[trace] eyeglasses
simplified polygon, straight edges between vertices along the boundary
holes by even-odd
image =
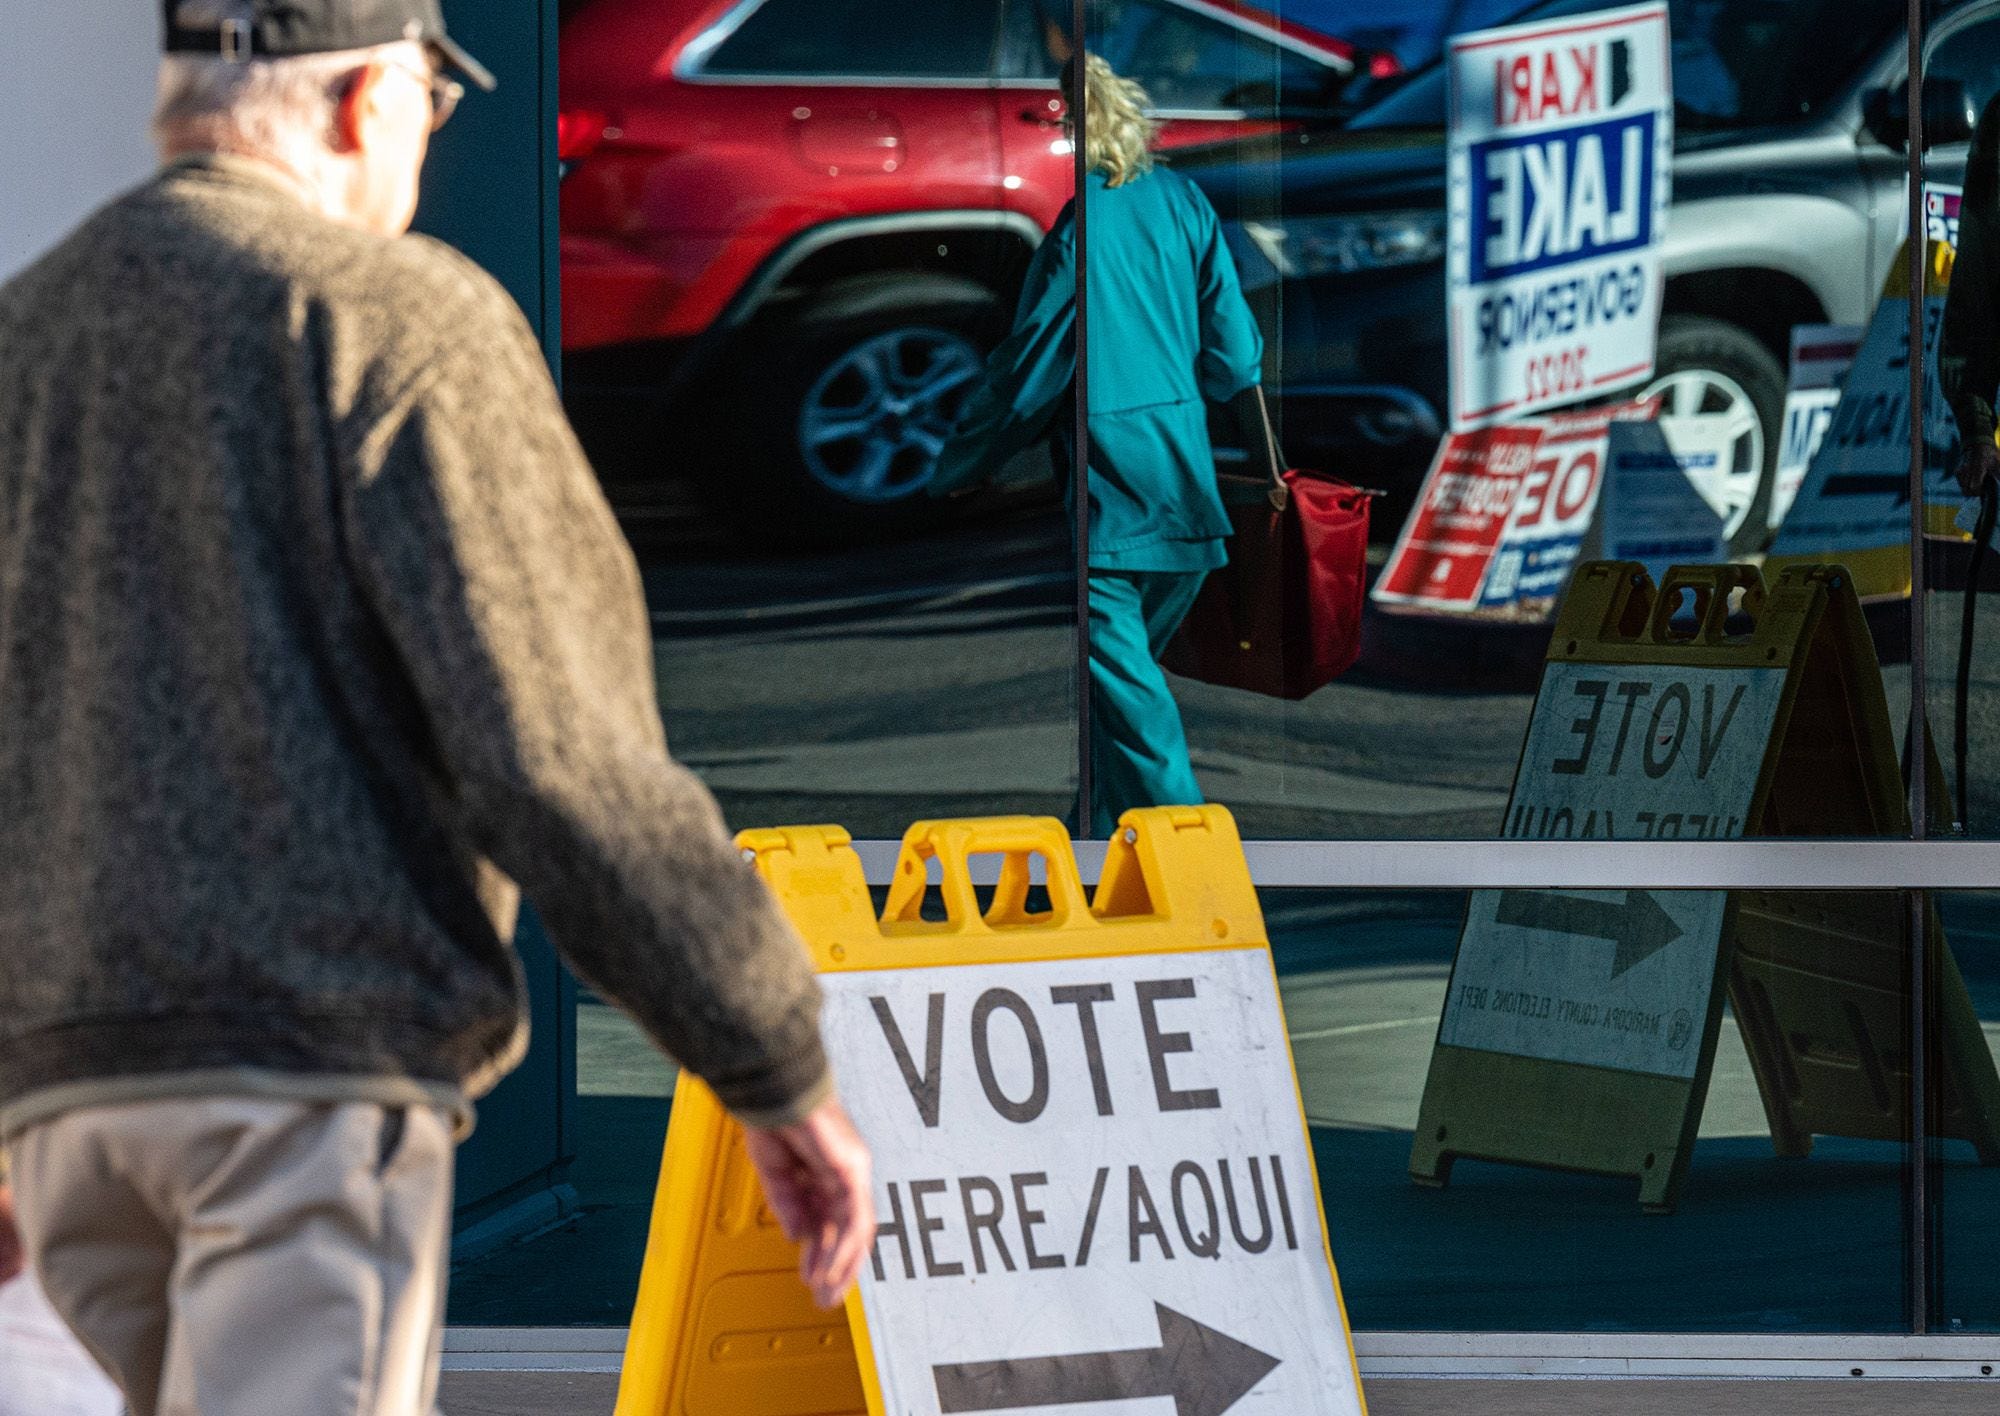
[[[446,75],[432,70],[421,70],[413,65],[392,61],[384,61],[384,67],[398,70],[422,82],[428,90],[432,112],[430,128],[433,133],[441,129],[453,115],[465,95],[465,86]],[[348,81],[350,86],[358,80],[362,71],[358,70]]]
[[[432,109],[431,131],[435,133],[448,122],[465,96],[466,90],[462,84],[435,70],[421,71],[410,65],[391,63],[389,67],[396,67],[425,83],[428,87]]]

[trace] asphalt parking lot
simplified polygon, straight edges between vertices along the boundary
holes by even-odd
[[[1016,810],[1063,815],[1070,810],[1077,756],[1075,594],[1067,531],[1056,508],[1031,503],[923,537],[817,552],[760,553],[702,536],[695,511],[638,532],[655,627],[661,700],[674,749],[712,784],[734,825],[837,821],[859,837],[898,837],[912,819]],[[1547,631],[1370,616],[1360,665],[1301,704],[1176,679],[1196,770],[1210,798],[1230,806],[1250,838],[1490,838],[1498,831],[1546,646]],[[2000,637],[1991,638],[1976,699],[1975,742],[1992,739],[1996,751],[1976,775],[2000,805]],[[1894,721],[1907,714],[1908,668],[1893,658],[1883,669]],[[1873,617],[1898,656],[1906,638],[1893,610]],[[1938,712],[1948,712],[1948,664],[1936,688]]]

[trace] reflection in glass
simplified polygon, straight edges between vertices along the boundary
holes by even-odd
[[[563,0],[560,57],[561,234],[565,399],[637,553],[652,617],[661,709],[675,753],[709,782],[734,827],[837,821],[859,837],[895,837],[919,817],[1065,811],[1076,793],[1076,567],[1047,450],[1030,444],[995,466],[992,485],[963,500],[927,495],[937,456],[1006,328],[1032,254],[1074,190],[1074,165],[1035,0],[745,0],[741,3]],[[565,1169],[538,1179],[559,1202],[528,1216],[545,1230],[525,1242],[476,1224],[452,1295],[452,1321],[622,1325],[629,1318],[674,1075],[633,1028],[587,992],[544,1029],[575,1062],[576,1084],[559,1115],[535,1118],[564,1139]]]
[[[1093,794],[1083,814],[1088,835],[1107,837],[1125,809],[1201,802],[1176,702],[1158,663],[1210,572],[1224,563],[1229,522],[1219,497],[1205,403],[1228,401],[1259,382],[1262,341],[1242,295],[1213,210],[1196,186],[1154,162],[1151,146],[1157,132],[1146,93],[1094,53],[1085,62],[1086,223],[1090,246],[1087,498]],[[1064,461],[1074,469],[1074,429],[1067,419],[1076,358],[1076,220],[1071,208],[1035,256],[1012,334],[991,359],[987,379],[941,459],[935,489],[945,492],[975,486],[1022,449],[1055,434]]]
[[[1816,1136],[1806,1157],[1788,1139],[1781,1154],[1749,1047],[1770,1033],[1729,1011],[1712,1039],[1687,1183],[1675,1213],[1642,1214],[1633,1180],[1461,1160],[1444,1190],[1413,1187],[1407,1168],[1467,903],[1464,895],[1265,891],[1264,901],[1333,1244],[1354,1326],[1366,1330],[1895,1332],[1903,1325],[1903,1145],[1895,1140]],[[1619,960],[1612,939],[1566,938],[1540,997],[1552,999],[1543,1027],[1557,1025],[1555,998],[1567,1003],[1570,1032],[1604,1032],[1605,1017],[1590,1014]],[[1871,945],[1896,965],[1898,896],[1772,896],[1757,907],[1765,946],[1775,923],[1852,914],[1870,928]],[[1874,1096],[1839,1001],[1800,1035],[1808,1067],[1844,1067],[1858,1102],[1870,1106]],[[1585,1121],[1572,1093],[1530,1088],[1517,1103],[1522,1118],[1586,1146],[1613,1126]],[[1879,993],[1851,996],[1888,1029],[1870,1040],[1887,1088],[1902,1074],[1899,995],[1892,981]],[[1521,909],[1609,899],[1622,893],[1522,892]],[[1651,1025],[1650,1009],[1613,1018],[1620,1037]],[[1669,967],[1684,939],[1626,974]],[[1667,899],[1675,915],[1703,912],[1703,895]],[[1659,1034],[1663,1048],[1675,1041],[1670,1005]],[[1897,1134],[1893,1091],[1887,1131]]]
[[[1924,510],[1932,723],[1950,771],[1951,797],[1935,815],[1965,834],[1988,837],[2000,834],[2000,764],[1993,759],[1993,719],[2000,700],[2000,627],[1992,592],[1999,583],[1981,541],[1991,544],[1992,518],[1980,519],[1981,500],[2000,496],[2000,448],[1996,448],[1994,407],[2000,379],[2000,22],[1986,15],[1975,22],[1942,23],[1932,30],[1924,81],[1926,126],[1938,129],[1939,146],[1927,155],[1934,238],[1952,249],[1943,307],[1934,378],[1928,388],[1927,426],[1934,428]]]
[[[1075,187],[1055,86],[1021,73],[1024,46],[1048,59],[1042,0],[757,0],[693,7],[647,0],[587,0],[565,5],[561,47],[565,397],[640,557],[654,617],[662,710],[674,750],[714,788],[733,825],[836,820],[861,837],[895,837],[918,816],[1064,810],[1075,789],[1076,738],[1074,561],[1044,448],[1023,443],[976,497],[929,496],[936,461],[1007,324],[1032,253]]]
[[[2000,1226],[1993,1223],[1994,1205],[2000,1202],[2000,1169],[1979,1165],[1975,1148],[1961,1141],[1947,1141],[1942,1145],[1940,1183],[1934,1192],[1940,1216],[1938,1331],[1992,1331],[2000,1327]],[[1960,892],[1937,896],[1936,906],[1978,1019],[1981,1045],[1990,1049],[2000,1037],[2000,894]],[[1941,1058],[1944,1038],[1933,1041],[1932,1057]]]
[[[1577,394],[1524,470],[1457,479],[1439,457],[1450,411],[1448,257],[1475,237],[1450,219],[1451,40],[1490,26],[1587,26],[1616,6],[1584,0],[1522,5],[1273,0],[1236,24],[1246,41],[1278,31],[1280,52],[1345,52],[1351,72],[1322,110],[1264,98],[1297,89],[1286,57],[1197,50],[1180,26],[1146,16],[1175,4],[1092,1],[1089,46],[1147,87],[1162,120],[1161,160],[1208,195],[1264,341],[1263,379],[1289,466],[1384,492],[1373,508],[1371,576],[1378,590],[1399,533],[1419,531],[1420,502],[1448,513],[1443,541],[1472,543],[1466,504],[1491,504],[1486,550],[1454,548],[1450,573],[1473,582],[1472,605],[1370,603],[1357,665],[1300,702],[1170,677],[1200,787],[1235,811],[1250,837],[1490,836],[1497,833],[1547,647],[1555,597],[1575,564],[1601,554],[1617,534],[1657,579],[1668,564],[1783,556],[1783,564],[1839,564],[1895,576],[1905,536],[1869,545],[1813,531],[1832,518],[1818,489],[1833,475],[1871,475],[1822,453],[1830,434],[1864,432],[1866,393],[1838,406],[1870,324],[1894,319],[1883,298],[1905,230],[1905,166],[1892,107],[1905,45],[1901,5],[1765,0],[1674,0],[1667,7],[1672,206],[1651,375]],[[1631,48],[1556,77],[1560,92],[1610,108],[1564,115],[1560,127],[1606,122],[1635,81]],[[1870,578],[1866,591],[1894,719],[1905,717],[1908,605]],[[1218,104],[1226,73],[1235,108],[1201,110],[1207,141],[1176,142],[1190,115],[1162,95],[1199,78]],[[1571,413],[1629,401],[1647,427],[1623,441],[1566,421]],[[1213,407],[1211,429],[1222,472],[1252,471],[1256,442]],[[1649,495],[1655,537],[1611,526],[1608,507],[1640,504],[1619,487]],[[1097,233],[1086,233],[1086,273],[1097,271]],[[1564,299],[1553,285],[1539,297],[1525,276],[1519,298]],[[1571,515],[1559,528],[1545,525],[1559,502]],[[1712,514],[1720,543],[1699,534]],[[1790,521],[1807,533],[1783,544]]]

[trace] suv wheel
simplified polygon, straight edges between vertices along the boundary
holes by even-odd
[[[839,355],[808,388],[798,412],[798,441],[804,470],[823,490],[860,504],[892,504],[915,495],[928,483],[940,451],[953,430],[967,390],[980,378],[985,363],[980,349],[961,332],[932,325],[904,325],[865,339]]]
[[[825,540],[906,531],[939,518],[943,507],[924,495],[939,455],[981,378],[1000,305],[992,291],[973,282],[931,275],[869,276],[827,287],[793,313],[768,323],[737,380],[746,397],[738,416],[749,455],[743,470],[757,488],[747,521],[788,540]]]
[[[1724,520],[1724,540],[1732,559],[1762,551],[1769,540],[1768,515],[1773,492],[1786,394],[1786,379],[1780,363],[1758,339],[1739,327],[1703,316],[1672,315],[1663,319],[1659,335],[1656,378],[1643,393],[1664,400],[1659,421],[1669,444],[1680,457],[1707,456],[1708,465],[1689,469],[1689,481]]]

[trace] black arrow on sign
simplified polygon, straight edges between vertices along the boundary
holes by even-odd
[[[1156,1302],[1161,1344],[1153,1348],[935,1366],[932,1371],[943,1415],[1153,1397],[1173,1397],[1177,1416],[1221,1416],[1279,1364],[1279,1360]]]
[[[1612,972],[1614,979],[1670,946],[1683,932],[1649,891],[1626,890],[1622,904],[1613,904],[1542,891],[1503,890],[1496,919],[1503,925],[1617,942]]]

